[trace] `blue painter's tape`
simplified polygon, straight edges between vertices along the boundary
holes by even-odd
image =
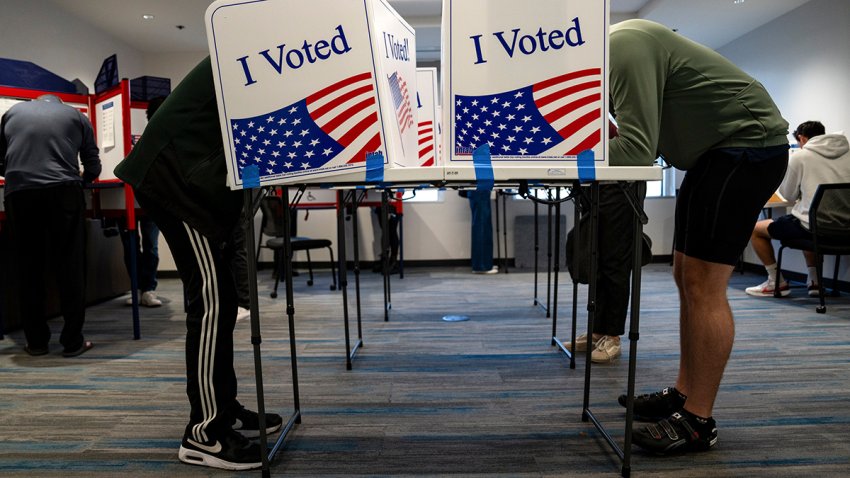
[[[578,170],[580,182],[588,182],[595,181],[596,177],[595,172],[595,153],[591,150],[585,150],[578,154]]]
[[[494,187],[494,173],[493,173],[491,156],[489,144],[485,144],[473,151],[473,163],[475,168],[476,182],[477,180],[476,189],[479,190],[492,190]]]
[[[260,187],[260,180],[259,167],[256,165],[248,165],[243,168],[242,171],[243,188],[249,189],[254,188]]]
[[[384,157],[381,151],[370,153],[366,155],[366,181],[372,183],[379,183],[383,182],[384,176]]]

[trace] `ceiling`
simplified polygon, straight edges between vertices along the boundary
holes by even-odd
[[[75,16],[144,53],[207,51],[207,45],[203,20],[204,13],[211,0],[48,0],[63,11]],[[611,0],[611,13],[614,20],[633,17],[644,18],[660,22],[697,41],[716,49],[800,6],[810,0]],[[422,61],[436,61],[439,57],[441,0],[389,0],[394,7],[417,31],[417,56]],[[155,15],[152,20],[143,20],[143,14]]]

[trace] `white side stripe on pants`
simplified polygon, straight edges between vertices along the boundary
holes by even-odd
[[[203,299],[204,313],[201,325],[201,341],[198,352],[198,382],[204,419],[201,423],[195,425],[192,430],[194,438],[198,441],[204,443],[208,441],[206,434],[206,428],[217,415],[217,410],[213,380],[217,331],[219,320],[219,303],[217,277],[208,239],[184,223],[189,239],[194,251],[203,280],[201,294]]]

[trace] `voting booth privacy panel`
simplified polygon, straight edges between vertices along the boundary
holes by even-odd
[[[419,166],[424,167],[438,166],[442,165],[439,156],[437,129],[437,100],[438,96],[437,79],[437,68],[418,68],[416,73],[418,122],[418,136]]]
[[[608,1],[564,0],[446,0],[443,4],[443,118],[446,179],[462,175],[471,168],[515,168],[531,170],[539,177],[576,177],[576,171],[590,177],[597,166],[607,166],[607,131],[608,87],[607,83]],[[474,153],[482,147],[490,151],[480,162]]]
[[[210,5],[206,13],[206,25],[231,188],[238,189],[263,185],[315,182],[319,178],[330,181],[335,175],[357,173],[365,181],[368,172],[382,176],[384,169],[419,165],[416,100],[415,31],[383,0],[275,0],[245,1],[219,0]]]

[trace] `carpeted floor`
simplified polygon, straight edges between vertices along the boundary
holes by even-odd
[[[304,277],[295,278],[296,332],[302,418],[271,465],[272,476],[618,476],[620,462],[591,424],[581,421],[584,359],[574,371],[551,344],[552,322],[541,308],[533,305],[531,272],[473,276],[464,269],[408,269],[403,280],[394,279],[390,322],[383,321],[381,277],[363,273],[363,347],[346,371],[341,294],[329,290],[328,272],[319,272],[314,287],[306,287]],[[183,358],[182,287],[176,279],[160,280],[159,294],[168,301],[162,308],[142,310],[142,339],[133,341],[130,313],[123,297],[89,308],[85,332],[96,348],[77,358],[64,359],[55,340],[50,355],[33,358],[24,353],[22,332],[12,332],[0,345],[0,475],[19,477],[50,476],[231,476],[235,474],[181,464],[176,457],[187,414]],[[721,440],[712,452],[682,457],[654,457],[635,450],[632,465],[633,476],[691,477],[760,476],[849,476],[850,464],[850,295],[828,299],[827,314],[815,314],[815,302],[799,287],[785,299],[749,298],[742,289],[762,281],[762,276],[734,274],[729,292],[737,329],[736,344],[714,409]],[[668,265],[654,264],[645,268],[636,385],[640,393],[674,384],[678,363],[678,301]],[[289,346],[283,294],[277,299],[267,297],[272,285],[268,270],[260,275],[263,370],[267,409],[289,416],[293,408]],[[593,366],[591,406],[611,434],[622,443],[625,417],[615,398],[625,391],[628,347],[623,347],[624,357],[612,365]],[[236,325],[236,365],[242,402],[252,408],[256,406],[253,353],[247,320]],[[559,337],[568,341],[572,286],[563,274],[559,305]],[[356,337],[353,278],[349,273],[351,332]],[[468,315],[469,321],[444,322],[445,315]],[[57,338],[62,319],[50,321]],[[586,313],[579,311],[580,331]]]

